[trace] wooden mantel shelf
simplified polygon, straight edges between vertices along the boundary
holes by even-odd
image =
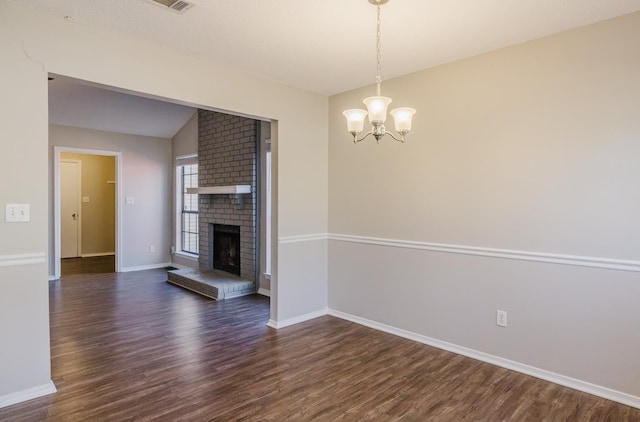
[[[187,188],[187,194],[207,194],[211,195],[224,194],[246,194],[251,193],[251,185],[231,185],[227,186],[214,186],[191,188]]]

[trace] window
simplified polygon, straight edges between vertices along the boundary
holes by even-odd
[[[198,255],[199,250],[198,243],[198,194],[188,193],[186,189],[198,187],[198,164],[190,164],[178,166],[179,182],[179,187],[181,195],[181,210],[179,218],[180,220],[180,250],[183,252]]]

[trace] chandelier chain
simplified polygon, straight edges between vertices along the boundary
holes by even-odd
[[[379,4],[377,6],[377,20],[376,43],[376,49],[377,53],[376,57],[377,71],[376,79],[377,89],[377,95],[380,96],[381,94],[381,81],[382,83],[381,74],[381,14],[381,8]]]

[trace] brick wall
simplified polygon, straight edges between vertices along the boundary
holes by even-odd
[[[251,119],[204,110],[199,110],[198,120],[199,142],[198,150],[199,162],[199,186],[252,185],[252,194],[243,194],[244,206],[241,210],[236,196],[222,195],[200,195],[199,202],[199,267],[205,270],[211,268],[209,245],[209,233],[210,223],[234,225],[240,226],[241,254],[241,278],[256,282],[256,215],[257,169],[256,138],[257,122]]]

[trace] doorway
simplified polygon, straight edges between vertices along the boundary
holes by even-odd
[[[54,147],[54,216],[55,222],[54,275],[57,280],[63,275],[63,259],[66,273],[98,272],[120,272],[120,201],[121,153],[117,152],[63,147]]]

